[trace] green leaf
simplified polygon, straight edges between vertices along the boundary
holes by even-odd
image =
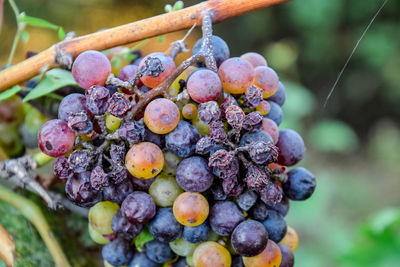
[[[18,20],[24,22],[29,25],[32,26],[42,27],[51,29],[56,30],[60,27],[59,26],[55,24],[49,22],[43,19],[27,16],[23,13],[22,13],[18,16]]]
[[[166,13],[168,13],[172,12],[173,8],[170,4],[166,4],[168,5],[165,5],[164,9]]]
[[[66,36],[66,35],[62,27],[59,27],[58,32],[58,36],[60,40],[64,40]]]
[[[141,232],[134,240],[134,245],[135,243],[136,249],[140,252],[141,252],[145,243],[152,241],[154,238],[146,227]]]
[[[157,41],[160,43],[163,43],[165,40],[165,36],[163,35],[161,35],[157,37]]]
[[[27,102],[27,101],[41,97],[50,93],[64,86],[71,85],[77,85],[73,77],[71,72],[61,69],[52,69],[45,74],[43,79],[39,83],[23,100],[23,102]]]
[[[173,8],[175,11],[183,9],[184,5],[183,1],[178,1],[174,4]]]
[[[21,34],[21,40],[25,43],[28,41],[29,37],[29,33],[27,31],[23,30],[20,34]]]
[[[16,85],[11,88],[1,93],[0,94],[0,102],[6,100],[10,98],[16,94],[23,88],[18,85]]]
[[[114,56],[111,60],[111,64],[117,69],[121,66],[121,59],[118,57]]]

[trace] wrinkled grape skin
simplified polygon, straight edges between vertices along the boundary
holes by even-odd
[[[84,172],[69,178],[68,179],[65,186],[66,195],[68,199],[77,205],[83,207],[89,207],[100,201],[102,195],[95,190],[91,187],[90,178],[90,172]]]
[[[197,267],[208,267],[212,266],[225,267],[231,267],[231,256],[229,252],[226,248],[219,244],[215,242],[211,241],[207,241],[198,246],[194,252],[193,256],[194,266]]]
[[[293,130],[289,129],[279,131],[279,139],[276,145],[279,149],[278,163],[285,166],[292,166],[299,162],[303,157],[306,150],[303,139],[298,133]]]
[[[282,244],[286,246],[294,253],[298,247],[299,239],[297,232],[291,227],[289,226],[287,226],[287,230],[286,234],[282,240],[281,239],[280,244]]]
[[[138,178],[144,178],[146,179],[154,177],[161,172],[164,164],[164,157],[162,152],[160,148],[156,145],[152,143],[148,142],[142,142],[131,147],[128,152],[125,159],[125,165],[128,170],[130,174]]]
[[[213,55],[216,61],[217,67],[219,67],[222,63],[224,61],[229,58],[230,54],[229,48],[226,42],[221,38],[218,36],[214,35],[212,36],[213,48]],[[202,39],[198,39],[193,47],[192,54],[194,55],[198,53],[201,47],[202,43]]]
[[[214,177],[209,167],[208,168],[208,163],[204,158],[196,156],[192,156],[194,157],[187,158],[182,161],[177,168],[176,177],[177,182],[181,188],[182,188],[186,191],[195,192],[203,192],[210,188],[213,182]]]
[[[39,146],[42,152],[49,156],[54,157],[59,157],[64,155],[71,151],[74,145],[75,138],[75,134],[68,126],[66,122],[58,119],[54,119],[47,122],[43,125],[38,134],[38,138]]]
[[[119,209],[119,205],[115,203],[108,201],[103,201],[98,203],[89,209],[89,222],[92,226],[94,230],[103,235],[106,235],[114,233],[111,227],[111,222],[115,214]]]
[[[289,199],[285,196],[284,195],[280,202],[277,203],[273,206],[267,205],[265,206],[269,209],[271,209],[276,211],[283,216],[286,216],[289,210],[290,204]]]
[[[159,134],[166,134],[174,130],[177,126],[179,122],[180,118],[180,113],[178,108],[176,104],[171,101],[171,100],[163,98],[159,98],[152,101],[148,104],[145,110],[144,115],[144,121],[147,127],[153,132]]]
[[[187,89],[190,96],[195,102],[200,103],[204,103],[210,101],[216,101],[222,93],[222,85],[218,75],[214,72],[210,70],[202,68],[196,71],[191,74],[187,81]]]
[[[117,237],[122,237],[128,240],[132,240],[134,238],[138,235],[139,235],[143,228],[144,227],[140,224],[131,224],[123,215],[120,209],[115,213],[115,214],[113,218],[112,217],[111,226],[112,230],[119,236]]]
[[[240,57],[245,60],[246,60],[250,63],[251,63],[254,68],[258,67],[259,66],[267,66],[267,62],[265,58],[261,55],[257,53],[253,52],[247,52]]]
[[[111,184],[103,190],[103,195],[105,200],[108,200],[116,203],[120,205],[121,205],[124,199],[130,194],[134,192],[134,189],[132,183],[127,179],[124,180],[124,181],[119,184],[115,185],[116,184]]]
[[[282,244],[278,244],[279,247],[281,252],[282,257],[282,261],[281,262],[280,267],[293,267],[294,265],[294,256],[292,251],[287,246]]]
[[[266,132],[262,130],[258,130],[251,132],[247,132],[241,137],[240,142],[240,146],[243,146],[250,145],[250,143],[255,142],[260,142],[260,141],[268,143],[269,142],[271,142],[272,144],[273,140],[272,137]]]
[[[183,232],[182,238],[187,241],[193,243],[201,243],[207,241],[210,235],[211,230],[209,225],[208,222],[203,222],[202,224],[193,227],[187,226],[184,227]]]
[[[151,185],[149,189],[149,193],[153,198],[157,206],[164,207],[168,207],[172,206],[175,200],[183,191],[179,186],[176,181],[175,177],[166,175],[163,173],[157,176],[155,180]]]
[[[268,118],[263,118],[262,123],[260,130],[262,130],[266,132],[272,137],[273,141],[274,145],[275,144],[278,142],[279,138],[279,130],[277,124],[272,120]]]
[[[146,252],[147,257],[151,260],[158,263],[163,263],[170,260],[174,257],[174,254],[167,243],[160,242],[156,240],[153,240],[145,244]]]
[[[209,219],[212,230],[218,234],[222,236],[229,236],[234,230],[237,225],[241,223],[245,219],[244,215],[236,205],[234,202],[228,201],[217,201],[212,208],[210,212],[210,217]]]
[[[188,157],[194,154],[196,147],[196,142],[202,137],[196,128],[196,127],[189,123],[185,121],[180,121],[175,129],[171,132],[166,135],[165,139],[167,148],[179,157]]]
[[[201,224],[207,219],[209,212],[209,205],[205,197],[199,193],[185,192],[178,196],[173,205],[173,211],[174,215],[178,222],[186,226],[196,226]]]
[[[306,169],[302,167],[298,167],[289,171],[287,174],[288,178],[286,182],[282,187],[286,196],[290,199],[299,201],[308,199],[313,193],[315,189],[316,185],[316,181],[314,175]]]
[[[255,256],[262,252],[265,248],[267,244],[268,240],[268,234],[262,223],[252,220],[246,220],[239,224],[232,233],[231,238],[232,245],[236,252],[243,256],[250,257]]]
[[[219,68],[218,73],[222,83],[223,88],[226,92],[234,94],[240,94],[244,93],[247,88],[252,85],[255,77],[255,72],[252,65],[247,61],[243,59],[237,57],[233,57],[228,59],[223,62]]]
[[[134,254],[132,259],[128,266],[129,267],[159,267],[159,264],[149,259],[144,252],[142,252],[136,251]]]
[[[133,250],[131,246],[130,247],[130,242],[126,240],[121,238],[117,238],[104,246],[102,250],[102,255],[104,260],[105,260],[109,263],[114,266],[118,266],[127,265],[132,258],[133,256]]]
[[[271,96],[266,100],[272,101],[276,103],[280,106],[283,106],[284,102],[285,104],[286,96],[286,90],[282,82],[279,82],[279,85],[277,91]]]
[[[262,223],[266,229],[268,233],[269,237],[269,239],[277,243],[282,240],[286,233],[287,229],[287,225],[285,219],[284,221],[284,217],[277,212],[273,210],[268,210],[268,215],[267,217]]]
[[[68,119],[69,115],[75,113],[83,111],[87,111],[86,100],[85,96],[81,94],[75,93],[68,95],[64,97],[59,106],[58,111],[58,119],[68,122]]]
[[[255,68],[255,73],[254,84],[261,88],[263,91],[263,98],[267,98],[271,96],[277,91],[279,84],[279,78],[275,71],[271,68],[266,66],[259,66]]]
[[[121,206],[121,211],[126,218],[127,218],[130,223],[137,224],[141,224],[146,223],[154,217],[156,213],[156,206],[153,200],[149,194],[140,191],[136,191],[127,196],[123,202]]]
[[[243,262],[245,267],[276,267],[280,266],[282,258],[282,256],[279,247],[276,243],[269,239],[266,248],[259,254],[253,257],[243,257]]]
[[[85,89],[89,89],[92,85],[101,85],[103,86],[108,76],[111,72],[111,64],[107,57],[101,53],[93,50],[89,50],[82,53],[76,58],[72,66],[72,74],[75,80],[79,86]]]
[[[142,59],[139,65],[139,70],[141,70],[145,65],[146,60],[150,57],[154,57],[159,58],[164,69],[158,76],[159,77],[153,77],[149,75],[143,75],[140,79],[143,83],[145,85],[151,88],[155,88],[157,86],[162,82],[175,71],[176,67],[174,62],[172,58],[163,53],[159,52],[155,52],[148,55]]]
[[[154,236],[155,239],[161,242],[171,242],[177,239],[182,235],[183,227],[175,218],[172,211],[172,208],[161,208],[157,211],[156,215],[150,223],[149,228],[150,233]]]
[[[279,126],[281,124],[283,117],[283,113],[281,108],[279,105],[272,101],[268,101],[270,105],[270,111],[267,115],[263,116],[272,120]]]

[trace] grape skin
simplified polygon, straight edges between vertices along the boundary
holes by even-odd
[[[231,267],[231,256],[229,252],[226,248],[219,244],[210,240],[199,245],[195,250],[193,255],[194,267],[207,267],[211,266],[226,267]]]
[[[216,61],[217,68],[218,67],[225,61],[225,60],[229,58],[230,54],[229,48],[226,42],[221,38],[218,36],[214,35],[212,36],[213,50],[213,55]],[[197,54],[200,50],[202,43],[202,38],[198,40],[197,40],[194,46],[193,47],[192,53],[193,55]]]
[[[132,259],[128,266],[129,267],[159,267],[159,264],[149,259],[146,255],[146,253],[137,251],[134,254]]]
[[[141,72],[144,67],[148,58],[153,57],[157,58],[161,61],[162,67],[165,69],[156,77],[155,77],[148,75],[143,75],[141,78],[141,82],[142,80],[143,84],[151,88],[154,88],[160,84],[169,76],[175,71],[176,67],[174,62],[172,58],[163,53],[159,52],[155,52],[148,55],[142,59],[138,67]]]
[[[280,266],[282,258],[281,252],[278,245],[274,242],[272,240],[268,240],[268,242],[266,248],[259,254],[253,257],[243,257],[243,262],[245,267],[276,267]]]
[[[183,191],[179,186],[176,181],[176,179],[172,176],[164,175],[166,174],[162,173],[157,176],[155,180],[151,185],[149,189],[149,193],[153,198],[157,206],[164,207],[168,207],[172,206],[175,200]]]
[[[287,173],[288,177],[287,181],[283,185],[283,189],[286,196],[290,199],[299,201],[308,199],[313,193],[316,187],[316,183],[314,175],[306,169],[302,167],[299,167],[291,170]]]
[[[246,60],[250,63],[251,63],[254,68],[258,67],[259,66],[267,66],[267,62],[265,58],[261,55],[257,53],[253,52],[247,52],[240,57],[245,60]]]
[[[277,243],[281,241],[285,235],[287,230],[287,226],[286,221],[285,221],[283,216],[277,212],[273,210],[268,210],[268,215],[267,217],[262,223],[266,229],[268,233],[269,237],[269,239]]]
[[[293,253],[287,246],[282,244],[278,244],[279,247],[281,252],[282,257],[282,261],[281,262],[280,267],[293,267],[294,265],[294,257]]]
[[[157,134],[166,134],[174,130],[177,126],[179,122],[180,118],[180,113],[178,108],[176,104],[171,101],[171,100],[163,98],[159,98],[152,101],[148,104],[144,112],[144,121],[147,127],[153,132]]]
[[[54,119],[47,122],[43,125],[38,134],[38,138],[39,146],[42,152],[49,156],[54,157],[59,157],[65,155],[73,149],[75,138],[75,134],[68,126],[66,122],[58,119]]]
[[[294,253],[296,250],[298,246],[299,240],[297,232],[291,227],[289,226],[288,225],[286,234],[284,237],[280,242],[280,244],[282,244],[286,246]]]
[[[89,209],[89,222],[93,228],[94,230],[103,235],[113,234],[113,231],[111,226],[111,222],[115,214],[119,209],[119,205],[115,203],[108,201],[103,201],[98,203]]]
[[[213,231],[222,236],[229,236],[234,230],[237,225],[241,223],[245,219],[244,215],[236,205],[234,202],[228,201],[219,201],[215,203],[210,212],[210,219],[209,217],[211,227]]]
[[[134,176],[138,178],[144,178],[146,179],[154,177],[161,172],[164,164],[164,157],[162,152],[160,148],[156,145],[152,143],[148,142],[142,142],[131,147],[126,156],[125,161],[125,165],[129,172]]]
[[[185,121],[179,121],[177,127],[171,132],[167,134],[165,138],[166,146],[170,151],[174,153],[179,157],[188,157],[194,154],[196,148],[196,144],[201,137],[201,136],[196,127],[189,123]]]
[[[158,263],[162,263],[166,262],[170,260],[174,257],[174,254],[167,243],[165,243],[155,240],[153,240],[145,244],[146,252],[147,257],[151,260]]]
[[[102,255],[104,259],[112,265],[115,266],[120,266],[128,264],[131,259],[132,259],[133,255],[133,250],[131,246],[129,241],[126,240],[121,238],[117,238],[104,246],[102,249]]]
[[[267,98],[271,96],[277,91],[279,84],[279,78],[275,71],[271,68],[266,66],[260,66],[255,68],[255,75],[254,84],[261,88],[263,91],[263,98]]]
[[[277,91],[271,96],[266,100],[272,101],[276,103],[280,106],[283,106],[284,102],[285,104],[286,96],[286,90],[282,82],[279,82],[279,85]]]
[[[92,85],[101,85],[103,86],[108,76],[111,72],[111,64],[107,57],[101,53],[93,50],[89,50],[82,53],[76,58],[72,66],[72,74],[75,80],[79,86],[85,89],[89,89]]]
[[[303,157],[306,150],[303,139],[296,131],[290,129],[286,129],[279,132],[279,139],[276,145],[279,149],[278,163],[285,166],[292,166],[299,162]]]
[[[173,211],[174,215],[178,222],[186,226],[196,226],[201,224],[207,219],[209,212],[209,205],[206,198],[202,195],[198,193],[185,192],[178,196],[173,205]]]
[[[149,194],[140,191],[136,191],[127,196],[123,202],[121,206],[121,211],[123,215],[127,218],[130,223],[137,224],[141,224],[146,223],[154,217],[156,213],[156,207],[154,201]]]
[[[210,227],[207,221],[197,226],[189,227],[191,226],[184,226],[182,238],[187,241],[193,243],[201,243],[207,241],[210,235]]]
[[[238,225],[232,233],[231,238],[232,245],[236,252],[243,256],[249,257],[256,256],[264,250],[267,245],[268,239],[268,234],[262,223],[252,220],[246,220]]]
[[[255,72],[252,65],[247,61],[243,59],[237,57],[233,57],[228,59],[223,62],[219,68],[218,73],[222,83],[223,88],[226,92],[234,94],[240,94],[244,93],[247,88],[252,85],[255,77]]]
[[[185,256],[192,255],[194,251],[197,246],[197,244],[192,243],[185,240],[181,238],[169,243],[170,247],[174,253],[175,253],[180,256]]]
[[[267,115],[263,116],[272,120],[279,126],[281,123],[283,119],[283,113],[281,108],[279,105],[272,101],[268,101],[270,105],[270,111]]]
[[[149,230],[155,239],[161,242],[171,242],[177,239],[182,235],[183,227],[175,218],[172,211],[172,208],[161,208],[157,211],[156,215],[150,223],[149,226]]]
[[[198,156],[194,156],[189,158],[184,159],[179,165],[177,169],[176,176],[176,180],[180,187],[187,191],[194,192],[203,192],[210,188],[213,182],[214,177],[210,169],[206,160]]]
[[[131,224],[123,215],[120,209],[115,213],[115,214],[113,218],[112,217],[111,226],[112,230],[120,237],[122,237],[128,240],[132,240],[134,238],[139,235],[143,228],[144,227],[140,224]]]
[[[266,132],[272,137],[273,141],[274,145],[275,144],[278,142],[279,138],[279,132],[278,125],[272,120],[268,118],[263,118],[262,123],[260,130],[262,130]]]
[[[58,119],[68,122],[68,118],[71,114],[83,111],[87,111],[86,101],[86,97],[83,95],[78,93],[74,93],[68,95],[64,97],[59,106],[58,111]]]

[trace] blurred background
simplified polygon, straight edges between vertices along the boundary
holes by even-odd
[[[304,137],[308,149],[305,159],[299,164],[311,170],[317,176],[317,189],[312,198],[302,203],[292,202],[287,221],[300,235],[300,245],[295,254],[296,266],[398,266],[400,262],[400,94],[400,1],[390,0],[376,19],[360,44],[325,108],[324,102],[337,76],[363,31],[383,2],[376,0],[338,0],[332,1],[310,0],[296,0],[291,2],[245,14],[215,26],[214,33],[224,39],[230,47],[232,57],[251,51],[261,53],[266,57],[269,65],[276,70],[287,89],[287,100],[283,107],[284,119],[280,128],[294,128]],[[81,35],[156,15],[164,12],[164,6],[175,1],[93,0],[16,0],[19,9],[31,16],[41,18]],[[51,258],[34,228],[12,207],[0,201],[0,221],[10,232],[21,233],[18,238],[21,257],[28,259],[19,266],[51,266]],[[99,252],[99,247],[90,241],[86,232],[86,222],[71,215],[68,220],[60,222],[59,216],[46,212],[50,224],[61,239],[63,248],[76,266],[93,266],[93,255]],[[14,63],[24,59],[27,51],[41,51],[58,41],[57,31],[35,27],[28,27],[29,39],[17,47]],[[0,66],[6,63],[16,29],[15,18],[6,0],[0,41]],[[164,40],[153,38],[141,50],[145,53],[165,50],[171,42],[181,38],[185,31],[166,35]],[[197,29],[187,40],[190,48],[201,34]],[[200,1],[184,1],[185,6],[194,5]],[[77,238],[67,241],[66,233]],[[179,56],[178,60],[188,57],[187,53]],[[6,265],[0,259],[0,266]]]

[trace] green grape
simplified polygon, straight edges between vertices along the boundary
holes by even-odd
[[[181,158],[180,158],[175,154],[172,152],[168,150],[169,151],[164,151],[164,163],[163,172],[169,175],[175,175],[176,173],[177,167],[180,162],[181,162]]]
[[[169,243],[170,247],[174,253],[175,253],[180,256],[187,256],[192,255],[198,244],[195,244],[187,241],[182,238],[181,238]]]
[[[114,215],[117,211],[119,209],[119,205],[115,203],[108,201],[102,201],[90,208],[89,213],[89,222],[95,231],[97,231],[99,234],[106,235],[113,233],[113,231],[111,227],[111,222]]]
[[[196,116],[197,117],[192,120],[192,124],[196,127],[199,132],[200,133],[204,135],[209,135],[210,133],[210,126],[207,124],[203,122]]]
[[[183,191],[179,186],[176,181],[176,180],[173,176],[169,176],[163,173],[159,174],[151,185],[149,189],[149,193],[154,200],[157,206],[164,207],[168,207],[172,206],[175,200]]]
[[[187,263],[190,267],[194,267],[193,255],[190,255],[186,257],[186,261]]]
[[[90,223],[88,225],[89,231],[89,235],[94,242],[98,244],[104,245],[110,242],[108,239],[104,238],[101,234],[94,230]]]
[[[208,239],[208,241],[216,241],[214,242],[218,241],[218,240],[220,237],[218,234],[211,230],[210,235]]]
[[[190,73],[191,73],[197,69],[197,68],[193,66],[190,66],[185,70],[176,78],[167,91],[170,96],[177,96],[179,93],[181,88],[180,81],[181,80],[186,81]]]
[[[110,114],[107,114],[105,117],[105,122],[107,130],[110,130],[108,131],[113,132],[119,129],[121,123],[121,119],[118,118]]]

